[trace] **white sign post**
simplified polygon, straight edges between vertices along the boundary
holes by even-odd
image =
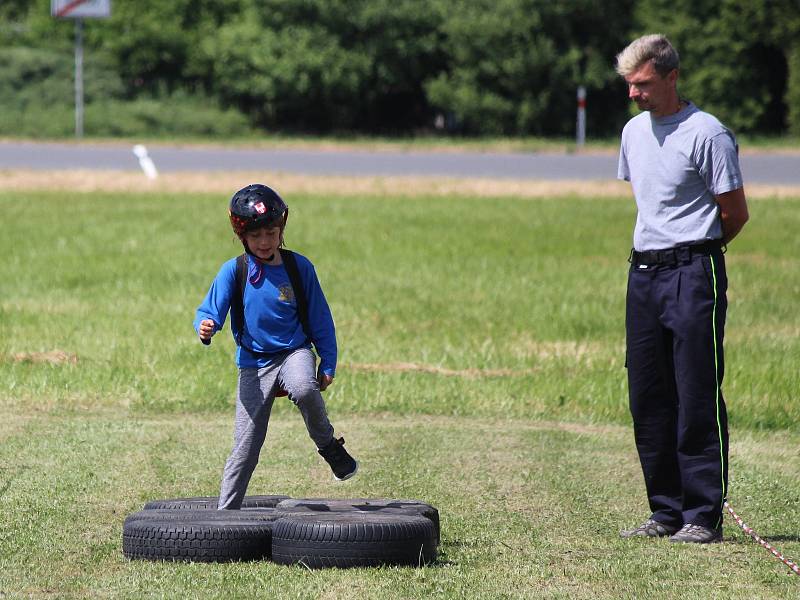
[[[83,18],[108,18],[111,13],[111,0],[51,0],[51,15],[57,18],[70,18],[75,19],[75,134],[77,138],[83,137]]]

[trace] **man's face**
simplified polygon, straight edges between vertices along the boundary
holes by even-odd
[[[640,110],[651,111],[656,116],[665,116],[674,111],[674,103],[677,98],[676,85],[678,72],[676,68],[663,77],[656,72],[652,61],[648,61],[636,70],[625,77],[629,91],[629,98],[635,102]]]

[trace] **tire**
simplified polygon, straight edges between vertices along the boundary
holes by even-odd
[[[219,517],[182,520],[173,518],[126,520],[123,529],[123,555],[133,560],[154,560],[208,562],[248,561],[269,558],[271,553],[272,522]]]
[[[374,499],[364,498],[342,499],[304,498],[292,498],[279,502],[275,507],[282,514],[305,514],[348,513],[369,513],[418,515],[429,519],[434,526],[436,544],[440,543],[440,522],[438,510],[433,506],[418,500],[398,499]]]
[[[417,515],[399,514],[386,514],[382,512],[333,512],[325,514],[296,514],[279,518],[273,525],[272,560],[279,564],[302,564],[310,568],[340,567],[341,568],[388,565],[422,566],[436,560],[436,542],[434,526],[431,520]]]
[[[282,515],[273,508],[254,508],[238,510],[196,509],[147,509],[130,514],[125,520],[125,524],[135,521],[216,521],[220,520],[250,522],[264,522],[271,523]]]
[[[217,509],[219,496],[208,496],[206,497],[182,498],[150,501],[145,504],[143,510],[160,509]],[[289,496],[281,495],[255,495],[253,496],[245,496],[242,503],[242,508],[273,508],[280,502],[291,498]]]

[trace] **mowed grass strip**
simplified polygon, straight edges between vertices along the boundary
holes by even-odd
[[[332,483],[327,467],[316,454],[297,413],[274,418],[250,493],[280,493],[298,497],[389,497],[425,499],[440,509],[442,532],[439,560],[431,567],[309,571],[270,563],[198,564],[127,561],[121,551],[122,520],[150,499],[217,494],[221,469],[229,450],[231,421],[226,415],[133,416],[120,409],[96,414],[9,414],[15,427],[1,431],[0,458],[4,488],[0,500],[0,590],[11,597],[51,595],[57,597],[188,597],[223,598],[271,595],[282,598],[747,598],[792,597],[799,581],[765,551],[751,542],[728,520],[725,544],[709,547],[677,547],[664,540],[619,540],[617,531],[638,521],[646,513],[643,486],[629,428],[615,425],[585,425],[515,419],[378,415],[342,417],[333,409],[335,424],[363,465],[358,477],[343,484]],[[800,440],[798,433],[766,434],[735,429],[732,438],[732,479],[736,508],[790,556],[800,554],[796,526],[800,472],[797,462],[782,460],[794,454]]]
[[[460,196],[411,196],[293,194],[286,197],[291,209],[286,238],[288,246],[312,258],[334,313],[340,345],[340,369],[327,401],[342,412],[482,416],[629,423],[624,360],[624,301],[629,247],[635,212],[631,198],[564,197],[531,199]],[[227,194],[2,192],[0,202],[5,225],[0,240],[0,319],[0,401],[4,406],[49,411],[128,409],[134,414],[229,411],[235,379],[232,342],[227,325],[209,349],[200,345],[191,327],[194,312],[221,263],[242,251],[226,220]],[[751,221],[727,254],[730,281],[725,390],[733,425],[774,429],[794,427],[800,418],[800,405],[793,400],[800,385],[800,342],[795,302],[800,295],[800,243],[797,237],[800,198],[751,201]]]

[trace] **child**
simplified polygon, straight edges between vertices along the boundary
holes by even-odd
[[[203,343],[208,344],[214,334],[222,328],[227,314],[231,310],[231,330],[237,344],[236,361],[239,368],[233,448],[224,468],[218,509],[239,509],[256,465],[265,437],[274,397],[284,390],[300,410],[311,438],[339,481],[348,479],[357,473],[358,463],[345,451],[343,438],[335,439],[321,393],[332,383],[335,374],[337,349],[333,319],[311,262],[303,256],[282,249],[284,230],[288,215],[288,207],[276,192],[265,185],[255,184],[239,190],[230,201],[229,216],[234,231],[245,248],[244,260],[233,258],[223,264],[196,314],[194,327]],[[315,374],[316,358],[311,348],[312,342],[322,360]],[[301,280],[302,290],[294,290],[292,278]]]

